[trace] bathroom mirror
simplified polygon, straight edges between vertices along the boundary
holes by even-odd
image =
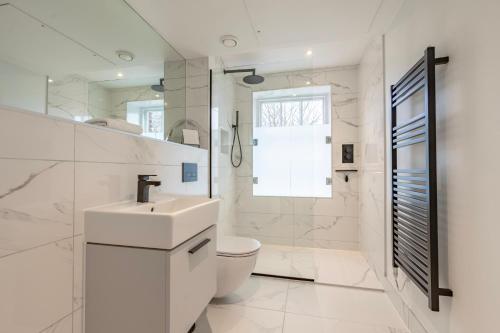
[[[186,60],[155,31],[123,0],[12,0],[4,3],[0,1],[0,105],[8,106],[84,122],[92,122],[98,125],[104,125],[158,139],[167,139],[179,142],[179,138],[173,134],[177,126],[185,121],[185,80]]]

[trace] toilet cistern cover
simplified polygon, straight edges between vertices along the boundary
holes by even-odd
[[[253,253],[260,249],[261,245],[259,241],[250,238],[229,236],[223,236],[225,237],[220,237],[217,243],[217,253],[221,254],[232,255],[243,255]]]

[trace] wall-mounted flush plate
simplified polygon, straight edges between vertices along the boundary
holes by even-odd
[[[182,163],[182,182],[194,182],[198,180],[198,168],[197,163]]]
[[[342,144],[342,163],[354,163],[354,145],[352,144]]]

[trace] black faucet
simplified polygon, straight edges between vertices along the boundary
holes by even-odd
[[[138,185],[137,198],[137,202],[146,203],[144,202],[149,202],[149,187],[152,186],[157,186],[161,185],[161,181],[151,181],[150,182],[149,177],[155,176],[157,175],[138,175]]]

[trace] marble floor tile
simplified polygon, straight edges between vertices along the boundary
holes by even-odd
[[[281,333],[283,328],[284,312],[278,311],[260,309],[236,305],[209,305],[205,314],[203,314],[197,322],[196,333]]]
[[[384,292],[341,287],[328,286],[310,283],[291,282],[289,288],[287,299],[286,312],[290,313],[313,316],[374,325],[385,325],[396,328],[405,328],[403,323],[386,294]]]
[[[305,332],[324,333],[407,333],[407,329],[388,327],[390,326],[376,325],[372,325],[350,322],[333,319],[308,316],[292,314],[293,313],[286,313],[285,316],[283,333],[301,333]]]
[[[346,286],[379,290],[383,290],[383,286],[379,281],[375,273],[371,268],[361,252],[357,251],[331,250],[325,249],[315,249],[315,258],[318,269],[317,276],[315,281],[319,283]]]
[[[263,244],[259,254],[254,272],[264,274],[313,279],[318,283],[324,284],[345,286],[378,290],[383,290],[383,287],[361,252],[357,251],[353,251],[299,247],[284,246]]]
[[[240,305],[271,310],[284,311],[289,282],[288,280],[263,277],[251,276],[244,284],[244,285],[226,297],[212,300],[212,304],[217,305],[223,305],[227,304]]]
[[[292,253],[291,251],[292,247],[287,246],[283,246],[271,245],[263,244],[259,252],[256,265],[254,272],[257,273],[277,275],[284,276],[289,276],[292,263]]]

